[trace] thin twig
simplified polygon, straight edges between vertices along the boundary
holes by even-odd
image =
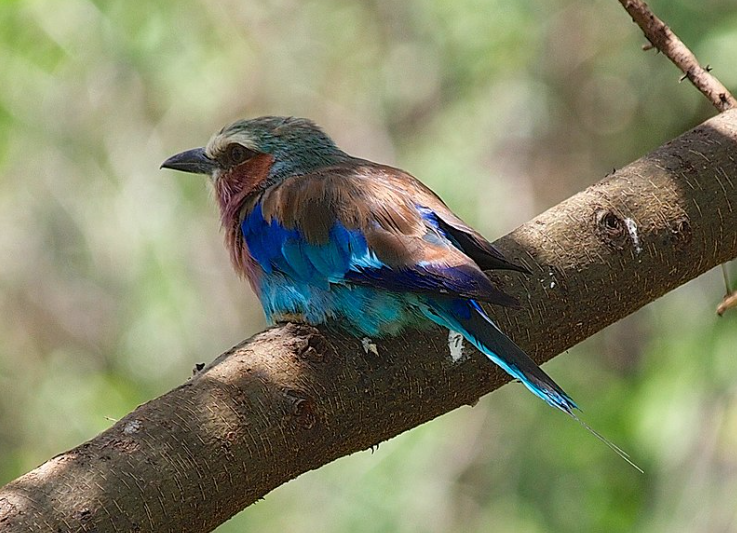
[[[670,59],[684,74],[692,83],[712,104],[720,112],[737,107],[737,100],[718,79],[709,73],[708,69],[702,68],[696,57],[690,50],[661,19],[654,15],[646,3],[641,0],[618,0],[642,31],[651,44]]]
[[[737,307],[737,291],[727,295],[718,306],[716,311],[719,316],[721,316],[728,310],[732,308]]]

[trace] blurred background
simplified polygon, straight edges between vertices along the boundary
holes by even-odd
[[[216,213],[203,178],[157,169],[168,155],[205,143],[213,132],[236,118],[273,114],[314,118],[350,153],[405,168],[428,183],[463,217],[491,238],[502,234],[714,114],[714,110],[663,56],[640,50],[645,40],[616,0],[370,0],[222,0],[102,1],[2,0],[0,12],[0,485],[91,437],[137,406],[186,380],[196,362],[207,361],[264,326],[261,311],[248,286],[234,277],[221,241]],[[245,531],[334,532],[414,532],[737,531],[737,311],[718,319],[713,311],[725,291],[720,271],[714,270],[552,361],[545,367],[585,409],[587,421],[628,451],[646,473],[640,475],[568,419],[513,385],[383,444],[375,453],[359,453],[297,478],[219,528],[220,533]],[[732,0],[652,0],[651,5],[727,86],[737,90],[737,4]]]

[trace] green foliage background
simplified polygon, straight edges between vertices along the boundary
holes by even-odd
[[[195,177],[156,170],[167,155],[205,143],[212,133],[234,119],[265,114],[290,114],[314,118],[350,153],[403,167],[427,182],[461,215],[491,237],[501,234],[714,114],[712,109],[664,57],[639,49],[645,40],[615,0],[370,0],[150,1],[4,0],[0,10],[0,484],[92,436],[139,404],[186,380],[195,362],[206,361],[263,327],[260,309],[250,290],[231,273],[205,182]],[[374,453],[360,453],[298,478],[221,527],[217,531],[364,532],[737,531],[737,312],[718,320],[713,311],[725,289],[715,270],[584,343],[545,367],[584,408],[587,420],[630,452],[647,473],[641,476],[570,421],[514,384],[383,445]],[[737,89],[737,6],[733,0],[657,0],[651,4],[727,86]]]

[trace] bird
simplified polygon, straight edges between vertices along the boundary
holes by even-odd
[[[571,416],[631,464],[626,453],[585,424],[574,411],[579,408],[572,398],[500,329],[481,304],[515,308],[519,302],[494,284],[485,271],[501,269],[531,275],[529,267],[511,259],[454,213],[430,188],[403,170],[346,154],[317,124],[306,118],[266,116],[236,121],[212,136],[206,146],[183,151],[165,160],[161,167],[210,177],[231,262],[238,274],[247,279],[260,301],[268,324],[291,322],[336,326],[359,338],[379,338],[396,335],[409,328],[435,324],[462,335],[468,342],[547,404]]]

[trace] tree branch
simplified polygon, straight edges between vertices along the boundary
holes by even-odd
[[[670,59],[684,74],[692,83],[712,104],[720,112],[737,107],[737,101],[721,82],[706,69],[701,66],[693,53],[674,33],[666,24],[653,13],[645,2],[641,0],[618,0],[642,31],[651,44]]]
[[[376,341],[378,353],[364,351],[359,340],[339,333],[292,324],[266,330],[222,355],[187,383],[141,406],[99,436],[51,460],[0,489],[0,527],[4,533],[46,531],[142,531],[207,532],[284,482],[344,455],[367,448],[464,404],[472,404],[507,381],[507,376],[466,345],[468,356],[455,363],[449,356],[447,331],[409,332],[401,337]],[[525,303],[521,311],[493,309],[499,324],[541,363],[687,281],[737,255],[737,193],[732,176],[737,176],[737,110],[719,115],[532,220],[497,242],[511,257],[521,257],[535,273],[528,278],[510,273],[499,280]]]
[[[643,0],[619,0],[623,6],[642,30],[651,44],[650,48],[654,47],[667,56],[684,74],[692,83],[712,104],[720,112],[737,107],[737,101],[716,77],[711,74],[709,68],[704,69],[690,50],[661,19],[654,14]],[[728,279],[727,268],[724,262],[721,266],[725,281],[726,293],[722,301],[717,307],[716,312],[720,317],[729,309],[737,306],[737,291],[732,292]]]

